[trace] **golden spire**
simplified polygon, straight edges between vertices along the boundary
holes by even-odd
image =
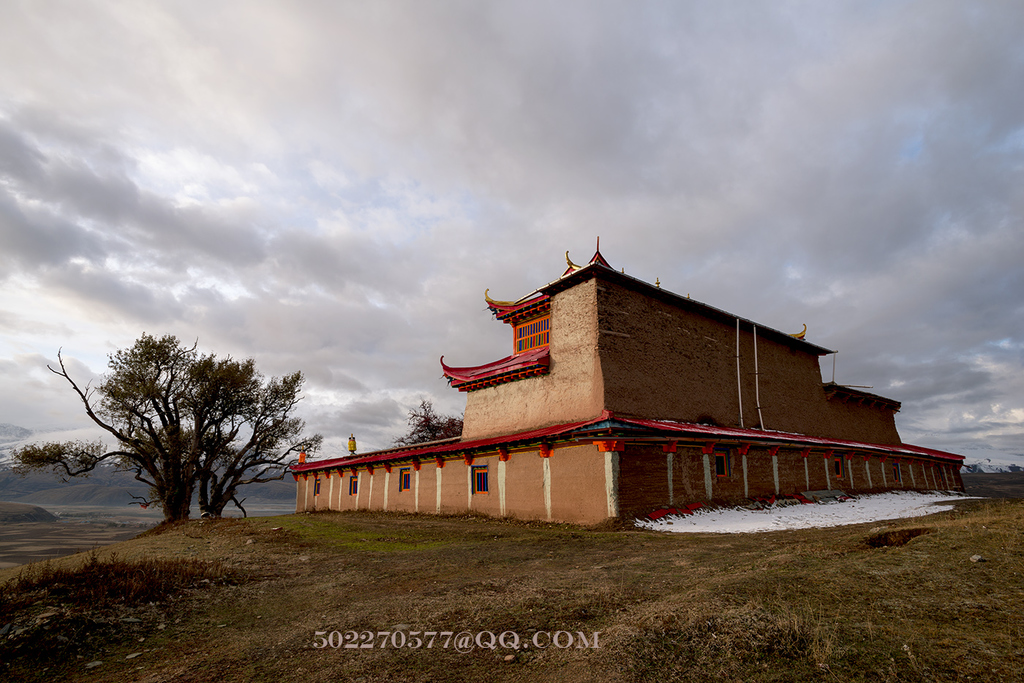
[[[565,256],[567,264],[573,271],[578,270],[582,267],[572,262],[569,257],[569,252],[567,249]]]
[[[656,280],[655,285],[660,288],[660,279],[656,277]]]
[[[357,446],[356,441],[352,433],[348,442],[348,449],[351,454],[355,454]]]

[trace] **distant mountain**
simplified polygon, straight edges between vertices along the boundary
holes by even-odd
[[[988,448],[984,446],[967,446],[953,451],[965,457],[964,464],[961,471],[965,473],[991,473],[1024,472],[1024,454],[1009,453]]]
[[[3,422],[0,426],[0,466],[11,465],[12,461],[11,453],[15,449],[28,444],[40,442],[85,441],[94,441],[104,436],[103,431],[97,427],[48,427],[34,430]]]
[[[5,444],[20,441],[26,439],[32,435],[34,431],[19,426],[7,423],[0,423],[0,444]]]
[[[101,466],[87,477],[77,477],[64,482],[57,476],[48,472],[32,472],[22,476],[14,472],[8,467],[0,466],[0,500],[41,505],[80,505],[109,507],[130,506],[133,500],[132,495],[148,498],[148,486],[134,479],[132,474],[118,471],[112,466]],[[289,504],[295,500],[295,485],[292,477],[288,476],[283,480],[245,486],[239,489],[238,496],[246,507],[252,506]]]

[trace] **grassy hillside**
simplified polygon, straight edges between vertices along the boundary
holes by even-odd
[[[956,511],[905,522],[733,536],[669,534],[392,513],[329,513],[244,520],[194,521],[21,573],[19,578],[7,582],[0,591],[0,676],[19,680],[82,680],[82,681],[1016,681],[1024,668],[1024,504],[1020,501],[963,501]],[[521,649],[476,647],[463,654],[435,639],[431,648],[414,644],[411,631],[518,633]],[[331,648],[352,631],[359,645],[368,631],[372,648]],[[537,646],[549,643],[547,634],[574,633],[574,647]],[[15,570],[0,572],[0,580],[19,576]],[[590,647],[577,647],[580,632]]]

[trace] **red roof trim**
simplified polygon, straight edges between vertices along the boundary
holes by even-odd
[[[550,350],[548,346],[544,346],[498,360],[484,365],[472,367],[452,367],[445,365],[441,356],[441,365],[445,376],[453,387],[463,391],[469,391],[547,373],[550,365]]]
[[[383,461],[394,461],[415,458],[458,456],[467,451],[498,450],[517,443],[526,444],[540,441],[546,437],[561,437],[565,439],[590,438],[581,433],[587,428],[609,420],[662,432],[666,436],[691,435],[703,443],[709,440],[733,440],[791,447],[815,447],[848,450],[868,451],[885,456],[915,456],[942,460],[959,466],[965,458],[956,454],[907,444],[889,445],[815,437],[792,433],[708,426],[700,424],[630,418],[617,418],[609,411],[604,411],[599,418],[581,422],[563,424],[497,437],[467,441],[448,440],[419,448],[409,447],[315,462],[304,463],[290,467],[293,472],[364,466]],[[613,440],[628,442],[633,440],[626,429],[619,428]],[[602,435],[600,440],[609,440],[612,435]]]
[[[542,314],[550,309],[550,297],[544,294],[521,303],[516,303],[509,305],[493,301],[488,301],[488,308],[493,312],[497,319],[511,324],[515,324],[522,319]]]
[[[448,455],[461,457],[462,452],[470,450],[481,450],[496,447],[523,442],[529,442],[569,433],[578,428],[593,424],[596,420],[562,424],[515,434],[476,440],[447,442],[419,449],[377,452],[355,457],[347,456],[340,458],[316,462],[309,462],[291,467],[291,471],[318,470],[341,467],[356,467],[386,460],[396,460],[417,457],[441,457]]]
[[[611,418],[620,422],[662,431],[693,434],[704,438],[712,436],[771,443],[778,442],[826,447],[845,450],[850,449],[880,451],[895,454],[899,453],[923,456],[958,462],[962,462],[965,457],[952,453],[906,444],[890,445],[811,436],[795,433],[739,428],[720,427],[700,424],[632,418]]]

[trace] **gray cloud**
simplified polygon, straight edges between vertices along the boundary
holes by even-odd
[[[811,340],[839,350],[838,377],[905,402],[898,422],[907,441],[1014,443],[1021,433],[1024,260],[1024,52],[1019,47],[1024,7],[925,0],[898,4],[542,3],[453,2],[145,4],[75,3],[59,16],[34,3],[12,7],[0,29],[0,278],[0,325],[11,331],[0,346],[12,383],[36,381],[17,358],[50,353],[70,335],[89,362],[147,332],[171,332],[219,353],[254,357],[269,375],[301,369],[308,377],[310,424],[338,439],[353,431],[381,447],[402,430],[405,412],[427,395],[447,412],[458,412],[465,399],[440,380],[439,355],[456,364],[479,364],[507,354],[509,331],[485,312],[481,292],[513,299],[558,276],[566,248],[577,262],[589,258],[598,234],[609,261],[638,277],[789,332],[807,322]]]

